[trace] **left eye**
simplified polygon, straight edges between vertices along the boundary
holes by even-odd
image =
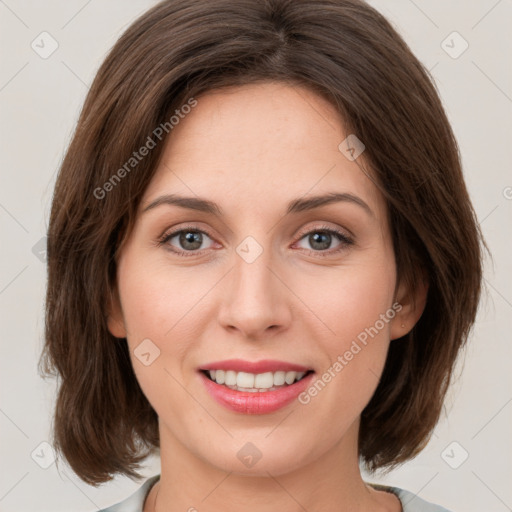
[[[323,228],[319,229],[315,229],[305,234],[300,240],[306,239],[311,246],[313,246],[313,252],[323,252],[334,253],[339,251],[352,244],[352,240],[346,235],[340,231],[327,228]],[[326,251],[331,245],[333,237],[337,239],[339,243],[337,247],[330,251]]]

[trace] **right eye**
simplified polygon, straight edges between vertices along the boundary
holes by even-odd
[[[197,225],[192,227],[182,228],[163,235],[159,240],[159,245],[164,245],[177,254],[183,256],[194,256],[206,249],[199,250],[204,241],[205,236],[211,240],[210,235],[203,230],[197,229]],[[181,248],[176,248],[174,244],[178,244]],[[176,239],[173,245],[172,241],[173,239]]]

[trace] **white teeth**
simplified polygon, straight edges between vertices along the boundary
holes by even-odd
[[[285,382],[285,377],[286,373],[283,371],[278,371],[274,373],[274,383],[276,386],[280,386],[284,384]]]
[[[244,372],[238,372],[236,375],[236,384],[238,387],[249,388],[253,388],[254,386],[254,382],[255,378],[254,374],[252,374]]]
[[[259,374],[255,374],[246,372],[237,372],[230,370],[226,371],[222,370],[209,370],[209,374],[212,380],[219,384],[223,384],[234,389],[241,391],[247,391],[251,392],[272,390],[285,384],[290,385],[297,381],[301,380],[307,372],[283,371],[271,372],[267,372]]]
[[[267,373],[257,374],[255,377],[253,386],[244,386],[246,387],[265,388],[269,388],[273,386],[274,384],[274,377],[272,372],[265,372]]]
[[[227,370],[225,374],[225,385],[236,385],[236,381],[237,377],[236,378],[237,372],[231,370]]]
[[[296,372],[292,371],[288,371],[290,372],[286,372],[285,381],[286,383],[290,385],[291,384],[294,382],[296,376]]]

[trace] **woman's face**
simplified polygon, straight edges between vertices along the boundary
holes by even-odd
[[[402,326],[408,310],[394,294],[396,279],[394,256],[384,200],[376,185],[360,168],[356,153],[347,151],[341,120],[332,106],[309,90],[273,82],[212,92],[197,98],[198,104],[175,125],[166,144],[163,159],[142,200],[136,224],[118,260],[118,303],[109,319],[109,328],[116,337],[127,337],[133,368],[143,391],[159,416],[162,450],[188,454],[221,470],[258,475],[281,474],[329,456],[356,456],[359,416],[377,387],[391,339],[404,335],[413,325]],[[240,391],[212,382],[201,369],[224,367],[224,379],[236,378],[241,387],[276,387],[276,391]],[[281,382],[295,365],[314,371],[292,386]],[[259,367],[224,361],[236,359],[244,362],[279,361],[273,366],[265,363]],[[340,194],[339,200],[310,202],[313,197]],[[172,205],[169,197],[190,199]],[[227,376],[228,369],[245,371]],[[215,374],[222,383],[222,371]]]

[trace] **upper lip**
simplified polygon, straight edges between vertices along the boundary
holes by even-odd
[[[244,372],[258,374],[267,372],[286,371],[307,372],[313,369],[298,364],[276,360],[262,360],[254,362],[238,359],[231,359],[229,360],[217,361],[201,366],[199,370],[230,370],[238,372]]]

